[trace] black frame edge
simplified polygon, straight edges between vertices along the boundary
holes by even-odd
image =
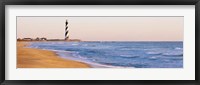
[[[0,50],[0,56],[1,54],[0,61],[1,62],[0,69],[1,69],[0,72],[0,83],[3,83],[5,80],[5,1],[3,0],[1,2],[0,10],[1,8],[0,16],[1,14],[0,19],[1,19],[0,22],[0,34],[1,32],[0,37],[0,44],[1,42],[0,47],[1,47]]]
[[[37,5],[35,4],[40,5],[170,5],[168,4],[173,5],[193,5],[199,1],[200,0],[6,0],[6,4],[8,4],[13,5],[11,4],[18,5]]]
[[[199,75],[200,67],[199,69],[200,62],[200,58],[196,56],[198,55],[199,57],[199,53],[197,53],[199,48],[200,47],[196,44],[199,43],[199,38],[198,40],[199,34],[198,34],[200,27],[200,0],[165,0],[161,1],[157,0],[148,0],[150,1],[144,0],[126,0],[122,3],[119,3],[122,1],[118,0],[87,0],[83,1],[79,0],[56,0],[58,1],[52,0],[31,0],[33,1],[27,0],[3,0],[1,1],[0,2],[1,6],[0,7],[1,12],[0,15],[0,33],[1,31],[0,38],[0,52],[1,56],[0,61],[1,65],[0,66],[0,84],[3,85],[29,85],[27,84],[36,85],[63,85],[67,84],[72,85],[79,85],[83,84],[92,85],[94,84],[99,85],[103,85],[101,84],[108,85],[113,84],[120,85],[127,84],[125,85],[130,85],[134,84],[139,85],[198,85],[200,84]],[[70,81],[60,80],[56,81],[46,80],[20,80],[22,81],[14,80],[5,80],[5,5],[195,5],[195,45],[196,43],[195,51],[195,72],[196,76],[195,77],[195,81],[188,80],[186,81],[180,80],[182,81],[175,81],[177,80],[172,81],[168,81],[160,80],[162,81],[157,80],[155,81],[143,80],[129,81],[131,80],[121,81],[112,81],[114,80],[109,81],[105,80],[101,81],[96,80],[92,81],[87,81],[89,80],[84,81],[80,80],[76,81]],[[116,1],[114,4],[113,1]]]
[[[198,39],[200,36],[199,32],[198,34],[200,27],[200,1],[198,1],[195,5],[195,46],[196,44],[195,49],[195,76],[196,74],[195,79],[197,82],[198,83],[200,83],[200,79],[199,76],[200,78],[199,74],[200,76],[199,72],[200,70],[200,66],[196,66],[199,65],[200,65],[200,60],[198,51],[199,51],[200,46],[198,44],[200,40],[200,39]]]

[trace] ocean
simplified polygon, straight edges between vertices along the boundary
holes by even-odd
[[[183,42],[163,42],[165,41],[159,42],[133,42],[129,41],[125,42],[115,41],[111,42],[111,41],[102,42],[94,41],[96,42],[89,41],[91,42],[67,42],[61,41],[59,42],[32,42],[29,47],[33,48],[37,48],[47,50],[55,51],[60,57],[64,58],[78,61],[86,63],[90,65],[95,68],[113,68],[117,67],[128,68],[183,68]]]

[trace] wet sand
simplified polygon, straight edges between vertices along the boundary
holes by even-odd
[[[51,51],[44,50],[32,48],[28,48],[24,47],[27,46],[29,42],[17,42],[17,68],[87,68],[91,67],[87,64],[81,62],[70,60],[65,59],[61,58],[57,55],[56,54],[55,52]]]

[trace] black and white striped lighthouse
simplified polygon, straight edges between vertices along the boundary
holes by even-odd
[[[69,38],[69,32],[68,28],[67,24],[68,26],[68,21],[66,19],[65,26],[65,40],[68,40]]]

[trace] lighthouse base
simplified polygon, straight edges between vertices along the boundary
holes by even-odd
[[[78,39],[65,39],[65,41],[72,42],[80,42],[82,40]]]

